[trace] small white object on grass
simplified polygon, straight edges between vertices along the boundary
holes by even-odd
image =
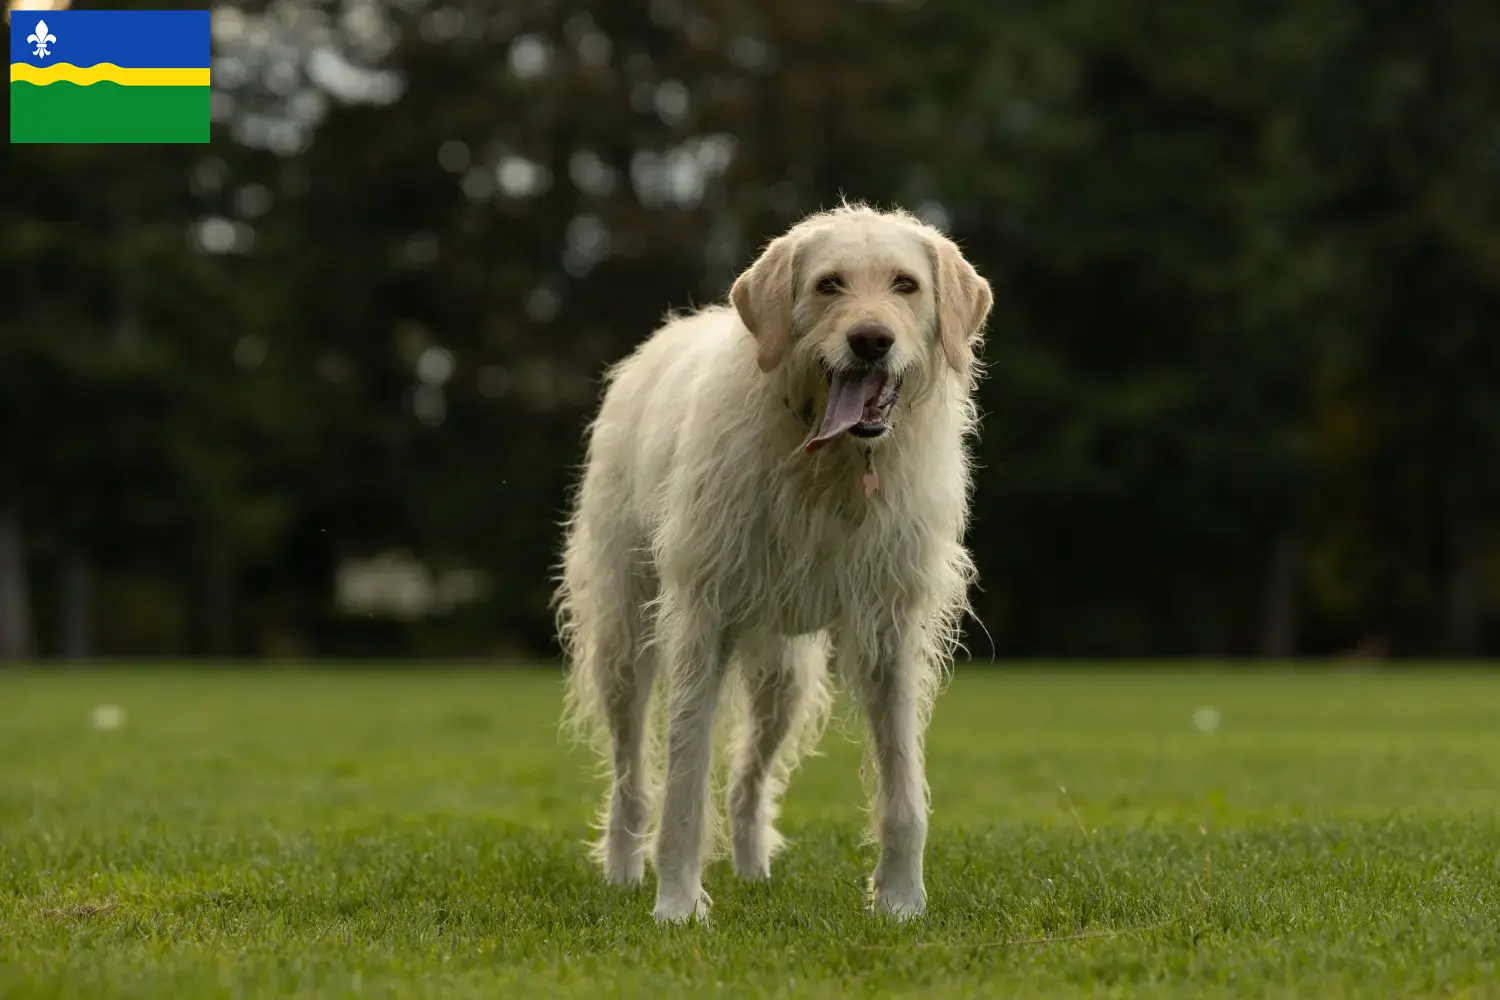
[[[1222,717],[1218,709],[1210,706],[1203,706],[1194,710],[1192,720],[1194,727],[1201,732],[1212,732],[1220,728]]]
[[[121,706],[110,704],[103,704],[94,708],[90,714],[90,720],[93,727],[97,730],[113,730],[122,727],[126,720],[126,712]]]

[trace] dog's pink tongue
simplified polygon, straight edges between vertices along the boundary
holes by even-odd
[[[861,378],[851,378],[844,375],[835,375],[831,381],[828,402],[821,426],[816,434],[806,445],[805,453],[810,454],[835,440],[862,420],[866,402],[880,392],[885,381],[879,372],[869,372]]]

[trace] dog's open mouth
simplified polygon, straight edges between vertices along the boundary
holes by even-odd
[[[890,413],[900,393],[900,379],[889,379],[887,372],[871,369],[830,372],[828,404],[819,429],[806,445],[805,452],[810,454],[842,437],[846,433],[865,439],[880,437],[890,429]]]

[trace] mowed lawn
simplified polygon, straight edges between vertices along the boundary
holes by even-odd
[[[875,856],[864,843],[857,723],[832,730],[793,784],[781,824],[793,841],[769,885],[739,885],[724,862],[710,868],[711,925],[660,929],[650,919],[652,889],[610,890],[587,861],[584,843],[600,789],[590,760],[557,737],[558,673],[545,670],[32,669],[0,675],[0,997],[67,997],[998,996],[1500,996],[1500,674],[1433,670],[1325,673],[1242,669],[1089,671],[1073,668],[960,672],[940,702],[929,747],[934,813],[927,862],[930,915],[909,927],[878,920],[863,910],[863,882]],[[97,730],[90,714],[100,704],[124,708],[123,726]],[[1217,710],[1218,728],[1194,725],[1198,708]]]

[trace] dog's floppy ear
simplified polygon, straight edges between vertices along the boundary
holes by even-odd
[[[755,338],[759,346],[757,362],[762,372],[770,372],[780,364],[790,346],[793,322],[795,245],[791,236],[782,236],[772,241],[756,261],[736,279],[730,291],[730,299],[742,322]]]
[[[988,283],[963,256],[956,245],[944,236],[934,234],[928,238],[928,248],[935,279],[936,308],[941,346],[948,364],[961,375],[967,375],[973,365],[974,351],[993,303],[993,295]]]

